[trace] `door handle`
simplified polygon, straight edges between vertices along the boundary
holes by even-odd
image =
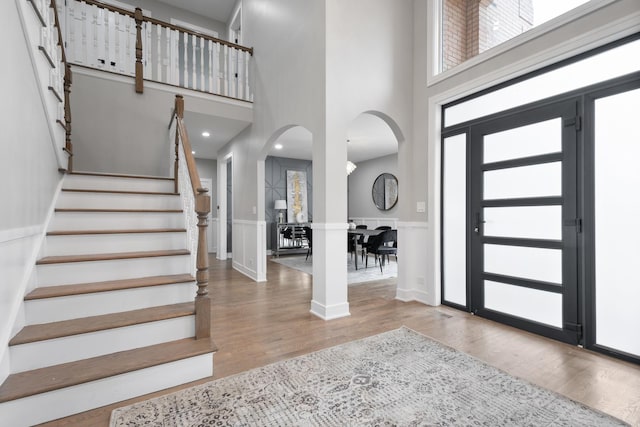
[[[478,212],[476,212],[474,218],[474,231],[476,234],[480,234],[480,225],[485,223],[485,221],[483,220],[481,220],[480,213]]]

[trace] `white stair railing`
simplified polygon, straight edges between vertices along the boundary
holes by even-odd
[[[26,1],[17,0],[18,8],[22,19],[26,37],[32,48],[31,54],[34,59],[34,65],[42,96],[49,128],[60,168],[68,171],[72,170],[71,119],[69,98],[71,83],[71,71],[67,64],[58,12],[59,8],[55,0],[30,0]],[[36,58],[38,56],[45,58],[45,60]]]
[[[66,36],[69,46],[69,61],[76,64],[136,77],[140,86],[143,79],[248,101],[252,101],[249,77],[249,60],[253,53],[252,49],[145,16],[141,12],[136,18],[136,12],[119,8],[93,0],[68,0],[66,10]],[[135,64],[136,60],[137,24],[141,27],[142,58],[143,68],[142,76],[137,74]]]

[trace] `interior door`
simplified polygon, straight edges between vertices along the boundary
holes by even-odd
[[[578,319],[578,269],[577,246],[581,223],[577,207],[577,138],[580,124],[577,101],[573,100],[527,110],[493,119],[471,127],[470,202],[468,213],[468,230],[471,249],[471,312],[530,331],[574,344],[579,342],[581,330]]]

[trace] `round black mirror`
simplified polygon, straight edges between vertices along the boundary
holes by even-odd
[[[396,205],[398,198],[398,183],[397,179],[393,174],[387,173],[383,173],[378,176],[374,182],[372,189],[372,195],[373,201],[376,207],[381,210],[390,210]]]

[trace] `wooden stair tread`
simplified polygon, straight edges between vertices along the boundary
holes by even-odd
[[[69,212],[92,213],[181,213],[184,211],[181,209],[112,209],[90,208],[56,208],[54,212]]]
[[[10,340],[9,345],[17,345],[88,333],[123,327],[186,316],[195,314],[194,302],[182,303],[108,314],[48,323],[26,326]]]
[[[155,176],[139,175],[128,174],[108,173],[91,172],[79,171],[75,171],[70,173],[70,175],[92,176],[103,177],[129,178],[146,179],[163,180],[170,181],[174,181],[174,178],[166,177]]]
[[[10,375],[0,387],[0,403],[18,399],[63,388],[77,385],[113,376],[216,351],[216,347],[210,339],[199,339],[189,338],[131,350],[124,351],[63,364],[33,370]]]
[[[33,300],[83,294],[112,291],[127,289],[181,283],[187,283],[195,281],[195,278],[189,274],[154,276],[139,278],[76,284],[52,286],[36,288],[25,297],[25,300]]]
[[[123,190],[113,190],[91,189],[82,189],[64,188],[60,191],[67,192],[92,193],[109,194],[123,194],[146,195],[150,195],[173,196],[179,196],[179,194],[174,192],[153,192],[145,191]]]
[[[167,233],[186,232],[186,229],[182,228],[161,228],[157,229],[130,229],[108,230],[73,230],[55,231],[47,232],[47,236],[58,236],[81,235],[108,234],[127,234],[150,233]]]
[[[180,255],[188,255],[190,252],[186,249],[179,249],[175,250],[143,251],[96,254],[74,255],[53,256],[45,257],[37,261],[36,264],[39,265],[77,262],[98,261],[145,258],[152,257],[162,257]]]

